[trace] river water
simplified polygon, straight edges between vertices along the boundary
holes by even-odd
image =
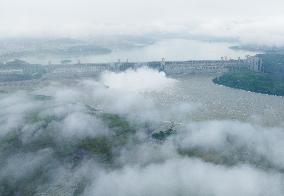
[[[188,104],[194,107],[189,118],[196,121],[217,120],[235,120],[258,124],[265,126],[279,126],[284,127],[284,97],[256,93],[238,89],[234,89],[213,83],[211,80],[219,75],[200,75],[188,74],[190,75],[178,76],[169,76],[177,81],[174,87],[164,91],[158,92],[146,93],[146,96],[152,100],[154,100],[157,105],[163,107],[174,106],[181,103]],[[11,92],[12,91],[24,90],[31,91],[41,89],[47,86],[55,81],[41,81],[37,82],[31,82],[23,86],[22,86],[21,82],[15,82],[10,85],[1,85],[0,90]],[[68,79],[64,80],[57,81],[63,85],[75,85],[79,80]]]
[[[284,127],[284,97],[274,96],[262,94],[236,89],[214,84],[211,80],[217,76],[211,75],[187,75],[180,77],[175,77],[178,81],[177,85],[172,89],[167,92],[167,95],[163,94],[155,94],[155,98],[160,104],[170,105],[183,102],[195,106],[191,115],[190,118],[197,121],[212,120],[235,120],[247,122],[264,126],[280,126]]]
[[[268,126],[276,125],[279,126],[284,126],[284,98],[280,97],[254,93],[242,90],[234,89],[214,84],[211,80],[217,76],[195,75],[189,75],[181,77],[176,77],[178,84],[172,89],[163,93],[155,94],[154,98],[158,100],[158,103],[165,103],[183,102],[193,104],[196,108],[190,118],[197,120],[227,119],[245,121],[253,123],[259,123]],[[244,57],[246,55],[252,55],[256,53],[245,51],[237,51],[229,48],[233,43],[211,42],[205,42],[192,40],[178,39],[166,39],[147,46],[129,50],[117,49],[109,54],[84,56],[80,57],[81,62],[95,63],[102,62],[114,62],[121,58],[122,61],[127,59],[134,62],[160,60],[162,56],[169,60],[177,60],[220,59],[221,55],[230,58]],[[51,58],[53,63],[59,63],[64,57],[46,56],[38,57],[26,57],[25,60],[34,63],[47,63]],[[77,62],[80,59],[70,57],[73,62]]]
[[[182,39],[165,39],[143,47],[139,47],[127,49],[122,49],[114,48],[111,53],[107,54],[97,55],[96,54],[77,57],[69,56],[71,57],[53,56],[44,55],[28,57],[21,58],[31,63],[47,64],[49,60],[53,63],[60,63],[61,60],[67,59],[72,60],[73,63],[77,63],[79,59],[81,63],[100,63],[117,62],[119,58],[122,61],[138,62],[159,61],[164,57],[167,60],[181,60],[179,61],[188,60],[217,60],[224,56],[235,59],[239,57],[243,58],[247,55],[252,55],[256,54],[253,52],[238,50],[233,50],[228,47],[232,46],[235,43],[217,42],[208,42],[192,40]]]

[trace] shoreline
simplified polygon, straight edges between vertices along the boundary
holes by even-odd
[[[213,78],[212,81],[214,84],[221,85],[227,87],[246,91],[256,93],[273,96],[284,97],[284,88],[282,79],[277,79],[273,77],[273,75],[266,74],[262,73],[256,73],[245,71],[239,71],[235,72],[232,72],[226,73],[218,77]]]

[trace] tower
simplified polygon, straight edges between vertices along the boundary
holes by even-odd
[[[161,60],[160,65],[159,71],[164,71],[165,69],[165,58],[162,58],[162,62]]]

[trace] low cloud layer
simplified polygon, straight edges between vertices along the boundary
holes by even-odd
[[[161,164],[153,164],[143,168],[127,167],[122,170],[108,173],[98,180],[91,188],[90,195],[97,195],[101,196],[106,195],[116,195],[120,196],[131,195],[137,196],[146,195],[152,196],[157,195],[173,196],[174,195],[213,195],[224,196],[228,195],[232,196],[243,195],[280,195],[284,192],[282,186],[283,177],[276,174],[269,174],[247,166],[236,167],[228,169],[223,167],[213,165],[192,159],[174,159]]]
[[[162,104],[156,100],[157,96],[161,96],[167,99],[169,94],[176,94],[180,81],[168,78],[164,74],[150,69],[143,68],[136,70],[131,70],[121,73],[104,73],[100,78],[91,80],[63,81],[53,82],[43,89],[5,93],[1,93],[0,98],[0,142],[0,195],[84,195],[89,196],[119,195],[123,196],[162,195],[168,196],[177,195],[214,195],[218,196],[237,195],[259,196],[266,195],[280,196],[284,194],[284,183],[283,166],[284,148],[283,144],[284,134],[283,127],[265,127],[256,123],[227,120],[193,120],[194,109],[202,107],[205,111],[207,106],[192,102],[184,102],[180,100],[168,103],[166,99]],[[151,87],[150,82],[155,83]]]
[[[165,77],[165,73],[153,72],[153,70],[146,67],[139,68],[139,72],[134,70],[129,69],[125,72],[119,73],[107,73],[102,75],[102,82],[107,86],[113,89],[115,89],[121,91],[136,91],[140,92],[151,91],[156,91],[165,90],[165,88],[169,88],[173,87],[173,86],[176,81],[172,79],[168,78]]]

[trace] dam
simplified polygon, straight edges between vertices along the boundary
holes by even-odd
[[[37,78],[42,78],[46,79],[59,78],[85,77],[98,75],[105,71],[120,72],[131,68],[136,69],[140,67],[146,66],[150,68],[165,72],[167,75],[190,74],[203,74],[224,73],[230,70],[245,68],[249,69],[253,71],[260,72],[263,70],[262,60],[258,57],[254,56],[247,56],[247,59],[229,59],[229,60],[221,58],[221,60],[201,60],[179,61],[166,61],[164,57],[161,61],[145,62],[126,62],[104,63],[83,63],[79,62],[75,64],[50,64],[46,65],[34,64],[30,64],[26,62],[18,60],[11,62],[0,64],[0,82],[6,81],[25,80]]]

